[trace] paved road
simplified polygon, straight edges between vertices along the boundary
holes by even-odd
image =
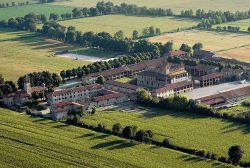
[[[194,89],[193,91],[185,93],[184,95],[191,99],[196,99],[216,94],[223,92],[240,88],[248,86],[250,86],[250,81],[246,81],[246,83],[242,84],[238,81],[234,82],[224,83],[223,84],[217,85],[206,87]]]

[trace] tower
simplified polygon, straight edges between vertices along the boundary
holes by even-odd
[[[31,88],[30,77],[27,75],[26,74],[24,81],[24,89],[30,96],[31,94]]]

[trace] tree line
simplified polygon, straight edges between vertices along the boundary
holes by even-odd
[[[0,3],[0,8],[5,8],[17,6],[22,6],[29,5],[29,1],[25,1],[27,2],[17,2],[19,3],[13,2],[6,2]]]
[[[30,78],[30,82],[32,87],[38,86],[42,86],[40,85],[44,84],[49,88],[57,87],[61,83],[61,79],[60,76],[55,73],[52,73],[48,71],[44,71],[40,72],[35,72],[27,74]],[[17,84],[19,89],[23,89],[24,87],[23,83],[24,85],[25,77],[27,75],[25,75],[18,78]]]
[[[221,161],[220,162],[232,164],[236,166],[239,165],[243,167],[246,167],[250,165],[250,162],[242,162],[241,160],[243,156],[244,152],[242,148],[238,145],[231,146],[228,150],[228,158],[223,156],[219,156],[212,152],[204,150],[199,150],[182,147],[175,145],[171,142],[170,142],[168,138],[165,138],[161,141],[155,140],[153,132],[149,129],[139,129],[139,127],[135,125],[128,125],[123,127],[122,124],[118,123],[113,124],[112,128],[108,129],[104,123],[100,123],[96,126],[85,123],[80,119],[86,115],[93,115],[96,113],[96,109],[94,108],[89,112],[85,112],[80,108],[75,110],[69,111],[67,120],[65,122],[68,124],[76,125],[76,126],[92,130],[99,132],[113,135],[124,138],[135,142],[132,143],[139,143],[137,142],[148,144],[152,144],[161,147],[163,147],[194,155],[204,158]],[[184,106],[182,100],[186,100],[179,97],[172,100],[179,105]],[[173,104],[167,101],[165,106],[171,105]],[[148,96],[149,99],[153,99],[149,94]],[[148,105],[148,102],[143,102]],[[140,92],[136,95],[141,94]],[[152,102],[152,100],[149,101]]]
[[[5,81],[4,76],[3,78],[2,74],[0,74],[0,98],[4,95],[13,93],[17,91],[17,89],[16,84],[12,81]]]

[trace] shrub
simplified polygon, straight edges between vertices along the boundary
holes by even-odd
[[[104,132],[106,130],[106,126],[104,124],[100,123],[97,125],[97,130],[101,132]]]
[[[112,132],[116,135],[120,134],[120,133],[122,129],[122,127],[120,123],[115,123],[117,124],[114,124],[112,128]]]
[[[162,143],[162,144],[164,147],[168,147],[170,144],[169,140],[166,138],[165,138]]]

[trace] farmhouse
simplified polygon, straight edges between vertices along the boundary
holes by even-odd
[[[82,78],[83,85],[84,84],[90,84],[96,82],[96,80],[99,76],[103,76],[106,80],[111,80],[120,79],[118,78],[133,76],[142,71],[153,68],[161,64],[164,59],[165,58],[158,58],[160,59],[149,60],[140,62],[140,63],[129,65],[124,66],[100,72],[91,74],[87,76]]]
[[[168,84],[171,84],[187,80],[191,79],[190,78],[190,77],[185,69],[184,65],[180,64],[164,63],[162,65],[155,68],[155,69],[144,71],[138,74],[137,75],[137,85],[142,87],[146,87],[150,89],[154,89],[158,88],[163,87]]]
[[[84,106],[78,103],[69,101],[65,101],[67,102],[62,102],[52,105],[50,109],[51,111],[52,119],[54,120],[58,120],[68,117],[68,112],[73,111],[71,110],[76,110],[80,108],[84,109]]]
[[[48,104],[52,105],[55,104],[62,102],[69,101],[77,102],[78,101],[90,101],[92,97],[96,96],[100,93],[103,88],[103,86],[98,84],[92,84],[90,85],[77,87],[55,91],[54,92],[47,95],[48,100]]]
[[[213,95],[201,98],[197,100],[200,103],[205,105],[209,107],[219,108],[230,107],[237,105],[239,102],[241,100],[249,96],[250,96],[250,86],[246,86],[248,87],[245,87],[237,89],[227,91]]]
[[[44,84],[42,86],[32,87],[31,86],[30,79],[28,75],[26,75],[24,82],[24,89],[11,94],[4,95],[3,97],[3,101],[4,105],[8,106],[12,106],[16,105],[17,106],[21,106],[26,103],[29,102],[33,93],[43,93],[41,94],[45,95],[45,93],[48,89],[46,88]]]
[[[166,86],[156,89],[154,89],[151,93],[153,96],[162,97],[162,98],[172,96],[183,93],[193,90],[193,83],[190,79],[190,81],[183,81],[171,84],[167,84]]]
[[[193,56],[197,58],[202,58],[200,59],[205,58],[212,58],[215,54],[213,52],[205,50],[198,50],[194,51],[194,52]]]
[[[174,50],[176,51],[172,51],[166,56],[173,57],[181,57],[182,58],[186,56],[186,52],[181,50]]]

